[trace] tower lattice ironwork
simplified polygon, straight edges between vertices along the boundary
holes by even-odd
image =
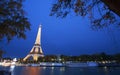
[[[44,56],[41,46],[41,26],[40,24],[38,31],[35,43],[29,54],[22,60],[25,61],[31,57],[33,57],[33,60],[36,61],[37,61],[39,57],[44,57]]]

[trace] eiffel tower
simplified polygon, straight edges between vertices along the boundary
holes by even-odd
[[[31,57],[33,57],[33,60],[36,61],[38,60],[38,57],[44,57],[44,56],[41,46],[41,26],[40,24],[38,31],[35,43],[29,54],[22,60],[25,61]]]

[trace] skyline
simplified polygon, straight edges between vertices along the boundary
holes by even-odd
[[[34,44],[37,33],[38,28],[39,24],[42,24],[42,32],[41,43],[43,51],[45,55],[50,54],[58,54],[73,55],[90,54],[104,52],[109,54],[120,53],[120,34],[119,36],[120,31],[116,30],[108,30],[104,29],[96,31],[92,30],[90,27],[90,23],[87,17],[82,18],[84,17],[76,16],[76,15],[72,13],[70,14],[65,18],[57,18],[54,16],[49,16],[50,10],[50,9],[52,6],[53,1],[41,1],[38,0],[34,1],[26,1],[24,4],[24,8],[27,14],[26,15],[28,18],[31,24],[31,31],[28,31],[26,32],[27,38],[26,40],[14,38],[9,44],[3,44],[4,50],[5,48],[6,54],[3,56],[10,57],[19,57],[24,58],[29,52]]]

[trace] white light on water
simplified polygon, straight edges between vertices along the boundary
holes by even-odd
[[[13,71],[15,67],[15,65],[11,65],[13,66],[10,66],[10,71]]]
[[[11,75],[15,75],[14,74],[15,65],[11,65],[10,68]]]

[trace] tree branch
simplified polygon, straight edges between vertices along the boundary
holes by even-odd
[[[119,17],[120,15],[120,7],[119,9],[120,5],[120,0],[100,0],[106,4],[104,5],[107,5],[109,9],[116,13]]]

